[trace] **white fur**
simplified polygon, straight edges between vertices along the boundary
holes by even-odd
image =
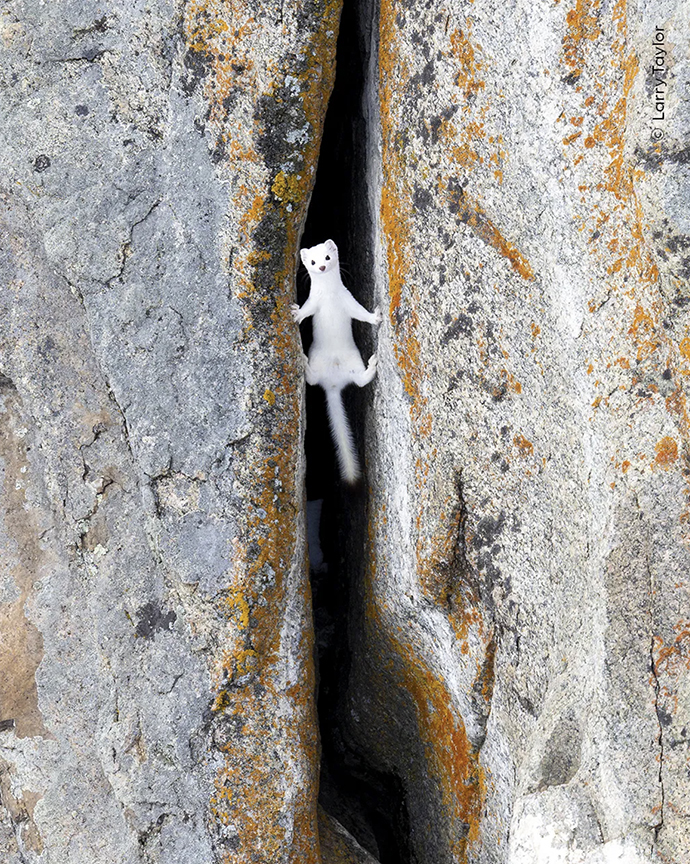
[[[326,392],[328,414],[342,477],[346,482],[353,483],[359,478],[359,468],[347,419],[342,403],[341,390],[351,383],[363,387],[372,380],[376,372],[376,354],[371,357],[366,369],[353,339],[351,321],[355,319],[378,325],[382,321],[378,306],[372,314],[358,303],[342,283],[336,244],[331,239],[326,242],[301,251],[301,258],[310,275],[311,285],[309,298],[301,308],[295,303],[292,307],[293,319],[299,323],[313,314],[313,341],[304,367],[307,384],[321,386]]]

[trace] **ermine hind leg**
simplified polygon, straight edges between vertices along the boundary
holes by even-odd
[[[372,381],[376,374],[377,358],[376,354],[373,354],[369,360],[367,367],[362,372],[357,374],[354,378],[354,382],[357,386],[362,387],[366,385]]]
[[[314,385],[318,383],[316,374],[313,371],[310,366],[308,357],[303,354],[303,362],[306,382],[310,385]]]

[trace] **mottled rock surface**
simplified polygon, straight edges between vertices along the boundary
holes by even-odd
[[[319,813],[319,831],[322,860],[323,864],[376,864],[376,860],[360,846],[344,827],[320,808]]]
[[[340,678],[318,684],[330,693],[334,738],[345,765],[324,768],[320,811],[312,614],[306,563],[303,394],[298,333],[291,319],[297,252],[315,179],[326,106],[333,83],[341,4],[335,0],[165,0],[112,4],[91,0],[7,0],[0,11],[0,569],[0,859],[11,864],[305,864],[384,861],[405,864],[685,864],[690,858],[689,554],[690,196],[690,7],[687,0],[637,4],[624,0],[352,2],[349,37],[337,47],[361,104],[348,108],[328,171],[352,171],[347,196],[327,195],[317,228],[328,236],[330,218],[347,227],[358,300],[386,311],[377,336],[379,376],[352,410],[367,472],[361,489],[323,499],[340,536],[338,579],[344,579]]]
[[[369,92],[370,130],[369,165],[376,301],[387,304],[388,316],[379,336],[379,375],[367,416],[368,516],[346,719],[351,748],[402,780],[409,818],[412,862],[679,862],[690,860],[688,549],[688,271],[690,176],[688,161],[688,5],[579,2],[428,4],[381,0]]]
[[[10,1],[1,10],[0,352],[2,519],[0,730],[1,860],[69,864],[318,861],[317,798],[318,750],[313,698],[312,628],[304,543],[301,379],[297,338],[290,317],[298,238],[314,176],[323,119],[332,82],[339,2],[68,2]]]

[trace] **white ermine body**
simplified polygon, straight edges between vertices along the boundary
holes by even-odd
[[[293,318],[298,323],[313,315],[313,340],[307,360],[305,356],[305,376],[308,384],[321,386],[326,394],[328,414],[342,477],[346,482],[353,483],[359,478],[359,468],[351,434],[340,392],[350,383],[362,387],[372,380],[376,372],[376,355],[372,355],[366,368],[352,336],[352,318],[377,325],[382,321],[378,307],[372,314],[358,303],[341,281],[337,248],[332,240],[301,251],[301,258],[310,275],[311,283],[309,298],[301,308],[295,303],[292,307]]]

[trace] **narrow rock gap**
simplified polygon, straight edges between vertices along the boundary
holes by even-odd
[[[367,467],[364,457],[363,425],[374,384],[362,390],[351,386],[343,395],[363,471],[363,480],[353,489],[340,483],[326,415],[324,394],[320,387],[307,387],[307,429],[306,434],[308,519],[317,660],[318,708],[322,750],[320,802],[380,864],[409,864],[408,822],[401,782],[395,776],[381,772],[367,761],[348,738],[344,716],[350,661],[351,616],[357,608],[356,593],[364,567],[366,516]],[[337,49],[337,70],[335,84],[327,113],[316,180],[301,245],[306,248],[331,238],[338,246],[343,281],[359,301],[371,310],[376,304],[373,294],[373,228],[367,202],[367,132],[362,103],[369,57],[369,33],[376,14],[376,0],[345,0]],[[375,348],[376,337],[370,326],[354,321],[354,334],[365,363]],[[308,297],[309,279],[303,266],[299,267],[297,300],[301,305]],[[311,323],[309,319],[301,326],[305,352],[311,341]]]

